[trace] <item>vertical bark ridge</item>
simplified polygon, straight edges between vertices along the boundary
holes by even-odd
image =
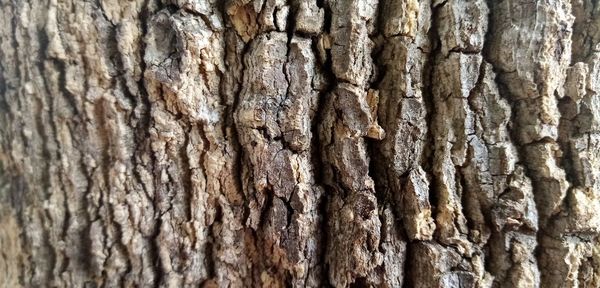
[[[384,228],[389,230],[390,238],[397,237],[391,226],[396,223],[389,211],[378,208],[379,202],[376,196],[374,181],[369,175],[369,155],[365,138],[382,139],[385,133],[377,122],[378,91],[370,88],[374,74],[372,54],[374,44],[370,37],[376,33],[378,1],[328,1],[328,7],[331,12],[331,27],[324,46],[330,49],[332,71],[335,77],[335,83],[323,106],[323,117],[320,125],[320,144],[323,157],[324,180],[329,192],[327,212],[328,221],[326,262],[328,267],[329,282],[334,286],[363,285],[377,285],[387,281],[398,281],[398,274],[394,267],[388,267],[392,275],[382,272],[384,256],[395,257],[392,251],[386,256],[381,251],[381,218],[386,221]],[[395,264],[402,266],[401,261],[394,260]],[[393,246],[397,243],[385,243]]]
[[[379,94],[378,119],[386,133],[385,138],[374,144],[373,155],[374,176],[377,189],[380,193],[380,202],[386,203],[384,208],[386,233],[382,233],[383,241],[385,277],[384,282],[393,287],[398,287],[405,283],[411,283],[412,259],[408,252],[418,240],[431,240],[435,225],[432,218],[427,175],[423,170],[428,130],[426,105],[428,74],[427,62],[432,49],[429,39],[429,32],[431,24],[430,1],[384,1],[380,3],[379,16],[380,53],[376,63],[380,79],[377,87]]]
[[[311,157],[311,130],[317,102],[318,93],[316,69],[316,58],[313,52],[311,39],[295,35],[297,29],[307,36],[319,31],[321,23],[296,27],[296,17],[311,17],[310,13],[319,12],[314,3],[287,3],[283,1],[265,1],[260,10],[233,1],[227,9],[234,27],[243,40],[249,42],[248,52],[243,59],[245,68],[235,118],[240,142],[243,148],[244,174],[243,185],[249,211],[246,223],[255,238],[257,252],[266,254],[253,260],[252,267],[255,280],[265,286],[320,286],[320,271],[318,249],[321,245],[317,232],[320,219],[317,211],[322,191],[315,183]],[[250,18],[257,18],[260,25],[256,27],[238,22],[247,20],[248,15],[240,13],[251,13]]]
[[[597,233],[594,218],[590,216],[597,202],[593,194],[584,191],[593,191],[591,183],[579,186],[571,175],[577,171],[572,163],[581,161],[580,155],[587,159],[587,154],[571,148],[573,143],[577,142],[578,129],[572,125],[573,107],[577,107],[577,89],[568,89],[582,84],[573,84],[582,80],[575,71],[585,67],[578,63],[569,68],[572,59],[580,59],[585,48],[581,43],[582,30],[574,31],[571,2],[556,1],[535,6],[525,5],[517,7],[515,3],[496,4],[493,15],[494,26],[489,56],[499,74],[499,80],[505,87],[504,96],[513,101],[516,142],[526,162],[527,173],[532,179],[539,217],[538,248],[537,258],[541,274],[541,285],[545,287],[558,287],[564,284],[570,287],[585,286],[595,282],[592,270],[594,243]],[[508,21],[509,8],[512,15],[511,20],[516,30],[502,25]],[[525,46],[535,48],[519,53],[510,51]],[[518,32],[533,29],[535,33],[528,35]],[[543,24],[533,19],[544,18]],[[532,12],[539,17],[531,18]],[[594,174],[589,170],[589,176]]]

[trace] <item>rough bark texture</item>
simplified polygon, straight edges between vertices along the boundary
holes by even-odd
[[[600,3],[596,0],[227,0],[0,0],[0,282],[6,287],[152,287],[600,287]]]

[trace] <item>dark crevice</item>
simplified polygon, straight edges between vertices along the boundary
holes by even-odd
[[[19,45],[18,37],[19,18],[17,3],[21,1],[15,0],[11,0],[12,13],[11,24],[11,41],[11,47],[13,47],[15,52],[15,71],[16,73],[15,78],[20,80],[24,78],[22,76],[21,65],[21,60],[17,52],[18,51],[22,51],[21,45]]]
[[[455,167],[456,172],[455,177],[457,189],[460,193],[459,195],[461,207],[466,210],[464,214],[467,228],[469,232],[477,228],[469,212],[474,211],[478,211],[478,207],[474,207],[470,205],[471,201],[478,201],[478,199],[474,193],[474,192],[470,190],[467,184],[467,180],[465,178],[464,167]],[[466,159],[471,159],[468,154]],[[457,227],[459,227],[458,224],[457,222]]]
[[[328,271],[329,269],[326,263],[326,258],[329,245],[329,208],[330,196],[336,187],[330,187],[327,183],[326,167],[330,165],[325,161],[326,155],[323,145],[324,140],[321,133],[329,133],[325,131],[321,131],[321,126],[325,119],[327,98],[331,96],[338,84],[337,79],[333,73],[331,51],[327,48],[325,64],[320,61],[316,61],[316,70],[320,73],[322,73],[327,85],[323,91],[319,91],[316,107],[316,111],[311,124],[311,133],[313,136],[311,140],[311,161],[314,172],[314,177],[315,185],[322,187],[323,191],[321,198],[318,202],[317,212],[320,217],[320,251],[318,262],[321,269],[322,281],[321,285],[325,287],[333,287],[329,282]],[[325,31],[329,31],[331,24],[331,11],[329,7],[325,7]],[[318,51],[315,41],[313,41],[313,50],[315,55],[318,55]]]
[[[6,116],[13,117],[12,112],[8,103],[7,98],[6,100],[8,90],[14,90],[14,87],[9,87],[4,75],[5,71],[5,69],[2,63],[5,61],[3,55],[0,50],[0,53],[0,67],[0,114],[4,116]],[[0,128],[0,129],[4,129],[5,128]],[[1,138],[0,141],[3,141]]]
[[[425,62],[422,77],[425,81],[422,95],[426,113],[427,132],[426,137],[426,144],[424,146],[422,165],[424,170],[431,176],[431,181],[429,181],[429,199],[431,206],[431,217],[435,220],[437,215],[438,199],[439,192],[436,184],[436,177],[433,171],[437,164],[435,161],[435,146],[434,123],[436,112],[433,89],[433,85],[434,81],[436,60],[441,51],[441,45],[439,41],[438,20],[439,9],[444,3],[437,6],[431,5],[432,14],[431,23],[431,27],[427,35],[432,48]]]
[[[207,275],[207,279],[204,281],[209,281],[217,276],[216,272],[217,270],[216,263],[215,263],[218,256],[216,250],[218,246],[216,237],[213,225],[215,223],[223,223],[223,214],[221,206],[217,201],[214,202],[215,208],[215,217],[213,223],[207,227],[208,235],[206,243],[205,252],[204,250]]]
[[[177,13],[180,9],[177,5],[173,4],[168,4],[164,5],[164,3],[160,8],[160,10],[167,10],[171,15]]]
[[[329,229],[328,225],[329,217],[328,209],[330,192],[334,188],[328,187],[325,181],[325,171],[323,168],[326,164],[324,160],[325,154],[321,146],[322,140],[319,133],[319,125],[323,123],[323,119],[325,104],[324,106],[325,99],[331,92],[334,89],[331,84],[326,91],[319,93],[317,104],[317,109],[312,124],[311,131],[313,136],[311,140],[311,161],[314,172],[314,181],[316,186],[322,187],[323,191],[321,198],[319,201],[317,212],[321,219],[320,227],[321,235],[320,243],[322,248],[319,256],[318,263],[322,263],[323,273],[323,282],[330,286],[328,282],[327,271],[324,266],[328,242],[328,233]],[[329,63],[331,61],[329,57],[328,59]]]
[[[162,220],[160,217],[156,217],[156,222],[154,234],[150,236],[147,240],[150,244],[149,246],[153,247],[153,249],[149,249],[149,253],[151,258],[153,262],[153,266],[155,267],[155,273],[152,274],[155,276],[154,283],[154,287],[157,288],[162,287],[162,281],[164,277],[165,272],[162,268],[162,261],[159,253],[160,249],[160,244],[159,240],[160,232],[160,228],[162,224]]]
[[[232,133],[232,144],[234,145],[236,153],[235,155],[234,178],[237,186],[244,199],[244,219],[248,219],[250,215],[249,199],[249,195],[247,195],[243,180],[244,176],[244,172],[246,169],[242,144],[240,140],[239,129],[236,122],[233,118],[238,109],[242,91],[242,85],[240,82],[233,100],[233,102],[231,109],[231,121],[230,125]],[[240,80],[244,78],[244,74],[246,70],[245,63],[245,56],[249,52],[250,45],[246,44],[240,57],[242,66],[240,76]]]
[[[265,202],[261,205],[259,204],[260,213],[260,217],[259,222],[257,225],[259,231],[263,228],[266,227],[269,221],[269,217],[271,213],[273,206],[273,202],[275,195],[274,191],[272,191],[272,187],[270,187],[261,192],[266,195]],[[258,240],[262,241],[264,237],[262,237],[263,233],[259,232]],[[263,245],[260,246],[264,247]]]
[[[349,287],[352,288],[363,288],[372,287],[371,283],[368,281],[366,277],[358,277],[356,278],[355,278],[353,283],[350,283]]]
[[[52,158],[52,154],[49,147],[49,142],[52,141],[51,136],[56,133],[56,129],[53,124],[53,100],[50,96],[51,92],[47,86],[48,81],[43,81],[43,91],[40,92],[44,97],[39,97],[35,103],[39,104],[35,112],[36,125],[37,131],[42,139],[42,156],[46,167],[43,171],[43,178],[45,182],[43,186],[46,191],[46,199],[50,199],[51,196],[49,190],[51,186],[50,179],[51,179],[49,171]],[[46,80],[45,73],[45,64],[47,57],[45,52],[49,42],[46,33],[42,30],[38,30],[37,33],[39,46],[38,55],[38,62],[36,62],[39,74]],[[52,134],[47,132],[46,124],[51,124],[51,128]],[[45,105],[44,104],[48,105],[48,110],[44,109]],[[43,112],[47,110],[47,114]],[[29,77],[33,77],[30,74]]]
[[[79,234],[79,245],[82,247],[79,259],[77,259],[77,263],[88,273],[92,276],[94,273],[93,268],[89,260],[93,258],[92,250],[91,227],[91,216],[89,210],[91,204],[87,197],[92,194],[93,180],[92,175],[93,171],[91,171],[83,161],[83,153],[79,150],[79,163],[81,171],[86,180],[86,184],[84,193],[81,197],[81,206],[84,210],[85,220],[86,225],[81,230]]]
[[[287,212],[286,213],[287,218],[286,225],[286,229],[291,227],[294,211],[293,207],[291,205],[291,201],[288,200],[283,197],[278,197],[283,203],[286,208]]]
[[[316,0],[316,3],[317,7],[322,8],[324,8],[326,0]]]
[[[413,280],[412,271],[411,269],[416,261],[416,260],[414,256],[414,246],[416,242],[408,241],[406,244],[405,258],[403,270],[403,279],[402,288],[410,288],[415,287],[415,284]]]
[[[331,32],[332,18],[332,11],[328,1],[326,0],[318,0],[316,4],[324,10],[323,29],[325,33],[329,33]]]
[[[377,247],[371,248],[384,254],[391,252],[386,252],[383,246],[386,240],[393,239],[396,235],[386,235],[386,228],[390,229],[384,215],[385,208],[395,204],[391,198],[390,187],[387,170],[388,161],[386,161],[385,156],[381,152],[381,140],[365,138],[368,166],[368,174],[374,183],[374,193],[378,209],[376,209],[377,215],[380,222],[379,233],[380,239]],[[369,55],[371,58],[374,66],[368,84],[370,89],[375,89],[379,88],[386,73],[386,66],[382,57],[385,47],[385,40],[382,35],[381,27],[381,23],[376,23],[373,37],[368,36],[375,39],[373,48]],[[358,277],[351,287],[370,287],[372,283]],[[381,7],[385,4],[381,3],[377,6],[376,18],[374,21],[382,22],[381,20],[384,16],[386,10]],[[383,267],[378,265],[373,272],[383,277],[386,271],[379,268]],[[402,222],[396,221],[395,216],[391,221],[393,225],[398,225]],[[375,117],[374,121],[380,121],[376,118],[379,112],[375,110]],[[393,255],[395,256],[405,258],[405,255]],[[392,215],[395,215],[393,209],[390,209]],[[390,263],[384,263],[381,265],[392,264]]]
[[[190,144],[190,139],[189,135],[193,128],[188,123],[181,123],[184,121],[178,121],[184,130],[184,140],[179,150],[179,161],[182,167],[178,167],[181,174],[179,175],[181,182],[179,182],[183,190],[177,193],[183,193],[183,203],[186,203],[185,207],[186,221],[192,221],[192,205],[194,204],[192,176],[192,172],[190,164],[191,160],[187,152],[187,148]],[[205,139],[204,131],[199,131],[200,136],[202,137],[203,145],[200,158],[198,162],[203,168],[204,154],[210,144],[206,138]],[[200,169],[204,172],[206,169]],[[206,175],[203,176],[206,180]]]
[[[137,120],[135,130],[136,155],[148,155],[149,163],[144,163],[142,156],[134,157],[132,162],[137,168],[133,170],[144,169],[154,175],[153,168],[157,160],[155,155],[151,149],[150,131],[152,127],[152,119],[151,112],[152,106],[146,86],[145,72],[147,71],[147,64],[144,59],[147,47],[146,40],[149,31],[148,26],[154,11],[151,11],[150,5],[154,0],[145,0],[139,15],[141,35],[140,36],[140,53],[139,51],[141,76],[137,82],[138,90],[136,105],[134,110]],[[162,219],[158,216],[160,212],[157,203],[155,195],[150,195],[146,193],[146,197],[152,197],[149,202],[152,203],[154,216],[153,234],[149,236],[147,240],[151,249],[148,249],[149,258],[151,259],[154,270],[154,287],[160,287],[164,274],[159,253],[160,244],[158,241]],[[140,180],[140,185],[145,187],[145,183]]]

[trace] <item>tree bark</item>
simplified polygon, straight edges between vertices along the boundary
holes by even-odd
[[[600,3],[596,0],[141,0],[0,0],[0,282],[6,287],[478,287],[600,287]]]

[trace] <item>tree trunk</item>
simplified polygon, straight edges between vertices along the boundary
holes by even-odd
[[[441,1],[421,0],[0,0],[0,282],[6,287],[153,287],[600,287],[600,4],[597,0],[453,0]]]

